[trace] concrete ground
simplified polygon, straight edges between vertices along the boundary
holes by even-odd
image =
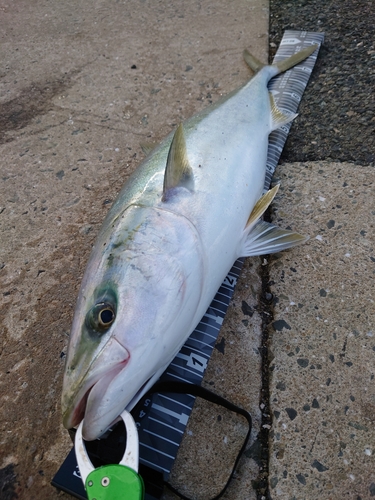
[[[373,168],[339,163],[316,162],[284,165],[277,173],[281,183],[281,193],[273,206],[274,220],[283,225],[290,225],[310,235],[310,241],[302,247],[270,259],[269,268],[270,288],[274,296],[274,315],[270,333],[270,402],[273,420],[270,442],[269,482],[271,498],[306,499],[320,498],[339,499],[349,498],[366,499],[375,496],[375,429],[375,372],[374,249],[375,235],[374,224],[375,208],[373,198],[375,179]]]
[[[72,444],[61,423],[60,396],[65,353],[78,288],[89,252],[104,216],[126,178],[143,157],[139,143],[159,141],[180,122],[246,81],[250,73],[241,58],[244,46],[265,62],[268,50],[268,0],[174,2],[140,0],[116,1],[33,0],[14,2],[0,1],[1,42],[0,93],[0,144],[1,152],[0,215],[1,345],[0,396],[1,400],[0,499],[69,498],[49,484]],[[215,349],[204,383],[225,397],[247,408],[254,417],[254,433],[225,498],[236,500],[262,498],[299,499],[366,499],[375,496],[374,453],[374,309],[373,305],[374,239],[373,168],[337,163],[284,164],[277,170],[282,186],[271,216],[282,225],[310,235],[308,244],[267,260],[248,258],[218,342],[226,349]],[[207,499],[226,478],[237,444],[230,438],[212,448],[206,434],[217,418],[202,404],[195,408],[172,475],[172,483],[198,498]],[[217,428],[217,434],[233,432],[230,426]],[[164,499],[176,498],[167,491]]]

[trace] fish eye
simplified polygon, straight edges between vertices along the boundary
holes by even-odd
[[[113,323],[114,319],[114,312],[111,307],[106,306],[106,307],[102,309],[99,311],[98,320],[101,325],[105,327],[106,327]]]
[[[93,330],[101,333],[106,331],[111,326],[115,319],[115,313],[114,309],[111,304],[105,303],[99,303],[94,306],[89,312],[87,316],[88,324]]]

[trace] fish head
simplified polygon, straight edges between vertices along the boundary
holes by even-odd
[[[137,214],[138,219],[143,215],[143,220],[131,223],[139,229],[130,241],[119,228],[113,227],[111,235],[100,240],[93,250],[82,283],[73,320],[64,376],[62,398],[63,423],[66,428],[76,427],[84,418],[83,437],[87,440],[95,439],[101,435],[113,424],[124,409],[130,410],[139,399],[161,374],[179,350],[191,328],[191,323],[200,293],[200,280],[202,275],[198,256],[189,268],[185,265],[184,256],[174,246],[182,248],[174,239],[182,237],[180,220],[176,230],[169,214],[165,215],[162,232],[156,230],[164,214],[153,213]],[[185,249],[191,246],[192,258],[196,257],[196,236],[189,227]],[[120,246],[116,232],[122,234]],[[195,274],[199,277],[197,283],[191,276]],[[196,265],[198,273],[191,273]]]

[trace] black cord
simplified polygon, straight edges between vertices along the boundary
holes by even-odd
[[[211,500],[217,500],[223,495],[228,487],[230,482],[233,477],[235,470],[242,455],[245,450],[247,443],[251,433],[252,425],[252,419],[250,413],[222,397],[203,387],[194,384],[170,381],[162,381],[156,383],[153,387],[150,392],[155,393],[168,393],[189,394],[206,400],[214,404],[219,405],[229,410],[242,416],[247,420],[249,427],[246,437],[236,459],[230,475],[225,485],[222,489],[219,494],[212,498]],[[184,500],[192,500],[180,492],[169,483],[165,481],[165,485],[174,493]]]

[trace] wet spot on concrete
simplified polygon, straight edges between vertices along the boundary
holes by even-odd
[[[36,117],[44,114],[53,108],[52,100],[57,94],[61,93],[73,85],[72,76],[78,73],[78,69],[61,76],[59,79],[54,79],[31,83],[29,86],[25,87],[19,95],[12,99],[2,104],[0,116],[0,144],[13,141],[13,137],[6,137],[6,132],[23,129]]]

